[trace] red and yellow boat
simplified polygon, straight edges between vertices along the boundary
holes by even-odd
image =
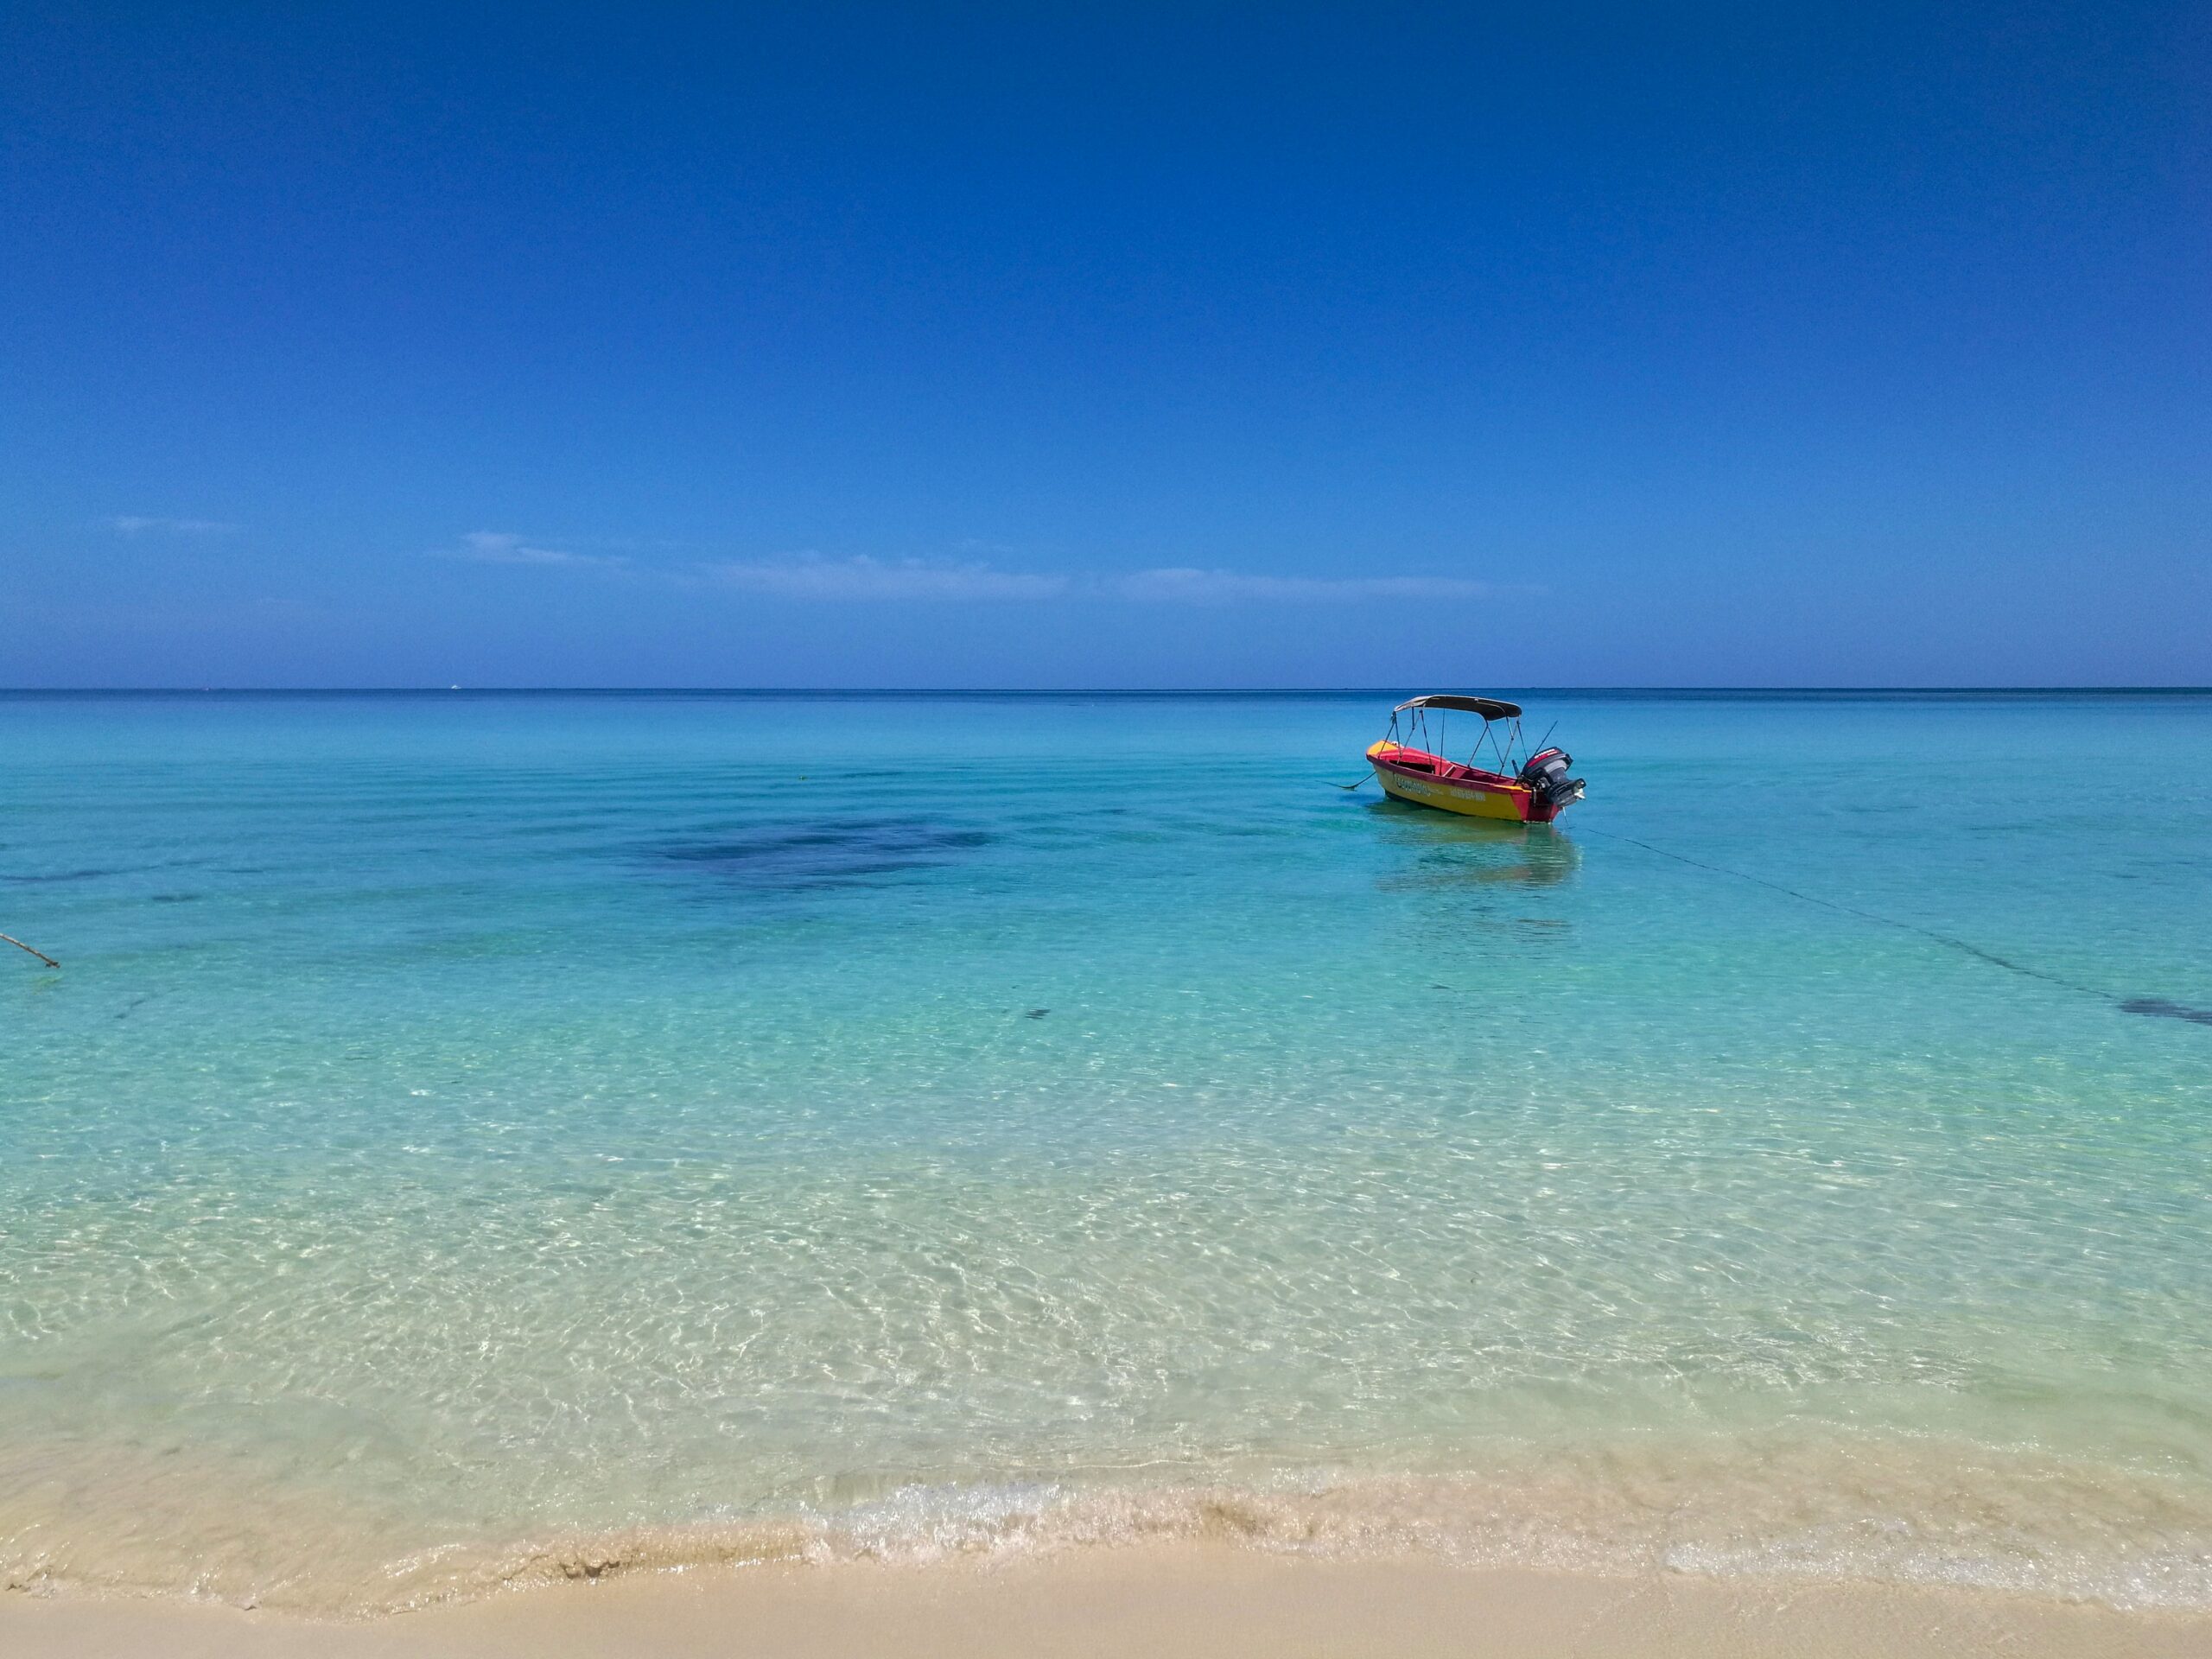
[[[1584,795],[1584,780],[1568,776],[1573,757],[1557,747],[1543,747],[1514,770],[1512,757],[1521,743],[1521,706],[1497,699],[1438,693],[1414,698],[1393,709],[1388,733],[1366,750],[1366,757],[1383,791],[1399,800],[1467,816],[1521,823],[1548,823]],[[1481,733],[1466,762],[1446,759],[1442,717],[1451,712],[1473,713],[1482,719]],[[1494,751],[1497,771],[1478,766],[1486,744]],[[1433,741],[1428,728],[1432,713],[1439,716]]]

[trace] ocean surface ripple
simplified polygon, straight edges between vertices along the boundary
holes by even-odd
[[[0,925],[65,961],[0,965],[0,1586],[188,1594],[334,1612],[413,1605],[522,1582],[721,1560],[908,1559],[1198,1536],[1288,1550],[1984,1585],[2135,1606],[2212,1605],[2212,697],[1541,696],[1592,791],[1557,830],[1494,827],[1339,792],[1389,696],[804,698],[679,696],[0,697],[11,804],[0,848]],[[2156,753],[2159,792],[2118,787],[2082,756]]]

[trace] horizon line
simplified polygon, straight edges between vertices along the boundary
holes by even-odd
[[[0,686],[0,696],[707,696],[771,697],[1154,696],[1396,696],[1413,682],[1395,686],[966,686],[517,685],[85,686]],[[1565,685],[1484,682],[1493,689],[1551,695],[1806,695],[1840,696],[1961,695],[2127,695],[2197,696],[2212,694],[2212,683],[2138,684],[2115,683],[1963,685],[1920,684],[1821,685],[1817,684],[1594,684]]]

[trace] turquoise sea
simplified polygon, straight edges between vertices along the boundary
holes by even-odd
[[[175,1592],[334,1611],[406,1605],[571,1573],[774,1556],[911,1558],[1201,1535],[1287,1550],[1990,1584],[2134,1605],[2212,1605],[2212,706],[2203,695],[1528,695],[1532,738],[1554,721],[1590,792],[1555,830],[1490,826],[1346,792],[1393,695],[1260,696],[595,695],[18,696],[0,699],[0,927],[61,960],[0,959],[0,1586]]]

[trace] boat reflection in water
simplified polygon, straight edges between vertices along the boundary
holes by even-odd
[[[1404,868],[1382,879],[1381,887],[1394,891],[1495,886],[1554,887],[1569,881],[1580,869],[1582,851],[1573,840],[1549,824],[1526,824],[1438,813],[1387,797],[1368,807],[1383,829],[1389,843],[1409,855]]]

